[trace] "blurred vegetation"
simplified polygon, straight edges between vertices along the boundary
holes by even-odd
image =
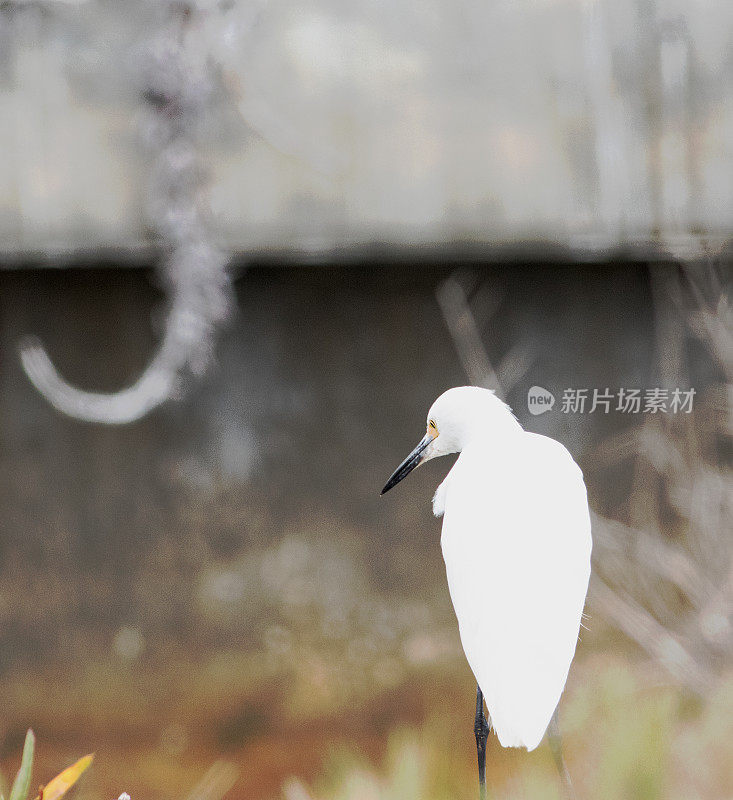
[[[277,687],[288,681],[288,676],[250,675],[250,690],[219,695],[201,679],[202,669],[167,676],[169,681],[182,680],[181,692],[192,704],[175,725],[168,720],[160,741],[148,738],[155,724],[152,716],[132,728],[135,704],[132,695],[111,697],[100,690],[78,709],[79,721],[90,720],[89,738],[98,737],[105,754],[101,783],[85,789],[84,798],[107,797],[101,787],[122,781],[134,797],[193,797],[189,790],[212,759],[222,754],[240,773],[224,781],[227,798],[276,798],[296,800],[476,800],[476,770],[472,725],[471,680],[467,668],[456,660],[440,668],[413,669],[395,689],[345,707],[303,710],[276,699]],[[733,795],[733,761],[729,758],[733,731],[733,674],[726,674],[704,699],[672,681],[655,662],[587,652],[575,665],[560,708],[565,754],[579,797],[588,800],[719,800]],[[493,735],[489,740],[488,773],[490,796],[497,800],[562,800],[561,789],[547,743],[531,753],[502,749]],[[119,718],[118,742],[109,738],[109,719]],[[164,705],[156,698],[150,713],[165,717]],[[317,675],[308,676],[305,664],[300,681],[317,685]],[[73,738],[73,719],[64,716],[63,728]],[[247,664],[231,663],[232,677]],[[58,742],[49,760],[60,760]],[[152,680],[150,690],[158,697],[159,689]],[[220,734],[212,739],[207,732],[218,729]],[[262,714],[271,702],[270,716]]]
[[[74,785],[91,764],[94,757],[92,753],[83,757],[73,764],[65,769],[45,785],[40,787],[36,796],[36,800],[60,800]],[[9,800],[29,800],[35,750],[35,734],[29,729],[26,734],[22,755],[21,764],[10,791]],[[4,800],[5,793],[3,788],[0,792],[0,800]],[[0,775],[0,787],[4,787],[4,781]]]
[[[52,775],[87,743],[105,752],[81,800],[109,798],[122,781],[136,800],[270,800],[473,800],[477,794],[471,708],[474,684],[460,647],[428,499],[447,465],[428,465],[401,496],[378,506],[377,493],[439,391],[467,380],[501,388],[526,427],[564,442],[584,469],[593,513],[594,562],[589,619],[561,708],[569,767],[580,796],[593,800],[727,800],[733,796],[733,566],[730,549],[733,358],[730,252],[708,257],[730,232],[730,101],[730,20],[672,2],[504,3],[430,4],[425,14],[384,4],[140,3],[16,2],[0,2],[0,105],[9,120],[0,167],[0,237],[7,264],[63,264],[79,246],[99,270],[0,271],[0,696],[0,772],[23,762],[6,800],[30,800],[31,769]],[[529,420],[525,392],[535,382],[558,395],[565,386],[695,388],[691,415],[551,414]],[[492,738],[488,772],[495,798],[557,798],[558,784],[546,744],[533,754],[503,751]],[[46,785],[38,800],[57,800],[90,763],[87,756]],[[337,269],[273,267],[273,247],[307,261],[347,259]],[[136,272],[107,268],[107,259],[158,262],[158,290]],[[234,307],[222,241],[248,263]],[[655,264],[600,263],[616,244],[653,257]],[[390,266],[382,242],[410,246]],[[123,427],[81,426],[78,419],[138,423]],[[521,251],[543,261],[522,267]],[[36,755],[31,724],[45,745]]]
[[[728,677],[705,702],[691,699],[689,693],[625,662],[594,659],[584,665],[582,680],[576,680],[563,701],[566,756],[578,796],[590,800],[689,800],[693,798],[727,798],[733,790],[733,761],[730,757],[730,744],[733,739],[733,676]],[[295,776],[284,783],[282,795],[285,800],[475,800],[477,786],[471,740],[470,708],[467,703],[463,713],[431,716],[422,726],[403,726],[391,731],[384,756],[371,762],[352,748],[334,748],[319,776],[308,784]],[[546,742],[534,753],[501,750],[493,739],[488,759],[490,796],[498,800],[562,800],[563,795]]]
[[[33,391],[13,361],[0,378],[0,505],[4,510],[0,596],[0,769],[11,775],[30,724],[44,744],[36,769],[48,775],[92,747],[102,754],[79,800],[109,800],[122,784],[136,800],[179,800],[221,756],[239,770],[227,800],[404,796],[475,798],[476,785],[472,714],[473,681],[459,642],[429,499],[449,464],[428,464],[406,491],[384,506],[376,494],[403,449],[411,445],[427,403],[448,385],[466,382],[434,294],[449,271],[365,270],[335,273],[250,270],[238,286],[240,313],[219,349],[220,369],[205,385],[136,425],[116,428],[82,425],[56,413]],[[449,286],[462,289],[482,347],[527,427],[565,442],[584,470],[594,514],[595,573],[587,623],[560,710],[569,767],[581,797],[719,800],[733,796],[729,754],[731,703],[730,440],[730,280],[724,269],[655,271],[608,266],[604,271],[477,269],[455,273]],[[139,274],[109,273],[1,276],[5,351],[24,330],[40,332],[69,376],[86,385],[113,388],[139,372],[152,341],[141,336],[157,298]],[[675,417],[555,413],[527,420],[526,389],[535,382],[559,395],[563,386],[695,386],[695,413]],[[545,744],[535,753],[504,753],[494,741],[488,757],[495,797],[551,797],[558,784]]]

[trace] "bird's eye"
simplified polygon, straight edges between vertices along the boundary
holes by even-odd
[[[428,427],[432,430],[437,432],[437,426],[434,420],[430,419],[432,420],[429,420]]]

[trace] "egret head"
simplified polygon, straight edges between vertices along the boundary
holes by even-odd
[[[419,465],[435,457],[459,452],[471,441],[485,438],[489,443],[491,438],[509,430],[521,430],[520,426],[507,405],[497,398],[493,391],[478,387],[465,386],[449,389],[437,398],[428,412],[426,434],[417,446],[395,471],[380,494],[387,492]]]

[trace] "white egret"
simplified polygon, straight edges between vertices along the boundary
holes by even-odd
[[[418,465],[437,456],[461,453],[434,496],[433,513],[443,517],[441,542],[451,599],[456,613],[463,649],[478,684],[475,723],[481,794],[485,797],[485,747],[489,730],[492,726],[502,746],[536,749],[549,727],[557,728],[556,710],[576,647],[590,573],[591,535],[586,489],[581,471],[563,445],[548,437],[524,431],[510,410],[492,391],[475,387],[457,387],[443,393],[429,410],[426,435],[388,480],[381,494],[391,489]],[[554,757],[569,787],[557,736],[550,735]],[[483,714],[484,699],[491,723]]]

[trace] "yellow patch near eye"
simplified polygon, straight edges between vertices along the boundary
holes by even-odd
[[[431,419],[428,424],[428,434],[435,438],[438,434],[436,423]]]

